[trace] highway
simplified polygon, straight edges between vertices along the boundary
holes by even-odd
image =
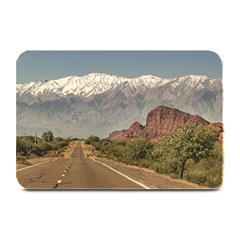
[[[26,189],[102,189],[100,190],[109,189],[144,189],[145,186],[137,182],[99,162],[91,158],[86,157],[83,150],[80,141],[76,142],[72,152],[69,158],[59,158],[46,162],[17,170],[17,178],[20,184]]]

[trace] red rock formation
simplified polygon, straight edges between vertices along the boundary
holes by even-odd
[[[135,137],[139,137],[140,132],[144,129],[144,126],[143,126],[138,122],[137,121],[133,123],[127,130],[115,131],[109,134],[109,138],[114,139],[123,139],[127,137],[131,137],[129,138]]]
[[[156,138],[160,138],[165,135],[175,131],[180,127],[186,124],[195,124],[199,125],[209,126],[221,132],[223,131],[222,124],[220,123],[211,123],[197,115],[192,115],[181,111],[177,109],[171,108],[164,106],[159,106],[153,110],[148,114],[145,127],[140,124],[141,123],[136,122],[131,125],[129,129],[124,130],[120,131],[116,131],[109,134],[109,139],[120,139],[137,137],[141,137],[153,139]]]
[[[127,131],[127,134],[131,137],[139,136],[139,132],[140,134],[141,132],[144,128],[144,126],[140,124],[140,123],[136,121],[137,122],[135,122],[131,125]]]
[[[115,131],[110,133],[109,136],[110,139],[120,139],[118,140],[125,139],[127,136],[127,130],[122,130],[118,131]]]
[[[209,123],[208,121],[204,119],[197,115],[192,115],[181,111],[177,109],[171,108],[164,106],[159,106],[150,112],[147,117],[146,125],[142,133],[144,137],[150,138],[159,137],[163,136],[171,132],[173,132],[180,127],[186,124],[195,124],[208,125]]]

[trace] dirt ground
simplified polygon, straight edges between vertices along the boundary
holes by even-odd
[[[105,158],[99,157],[99,153],[90,145],[88,145],[83,142],[82,141],[82,145],[86,155],[93,158],[98,161],[103,163],[109,166],[139,182],[151,188],[152,189],[184,189],[206,189],[206,188],[193,183],[191,183],[187,181],[179,179],[174,179],[166,175],[157,173],[152,170],[135,166],[129,165],[119,162],[118,161]]]

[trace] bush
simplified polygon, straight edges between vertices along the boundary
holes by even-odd
[[[152,162],[150,160],[144,159],[145,160],[141,160],[137,162],[138,164],[138,166],[145,168],[149,168],[151,166]]]
[[[101,148],[99,145],[96,145],[95,148],[98,152]]]
[[[62,140],[56,143],[58,144],[57,145],[56,144],[57,148],[62,148],[66,146],[68,146],[69,142],[65,140]]]
[[[164,161],[160,161],[159,168],[159,172],[161,173],[174,175],[176,177],[178,175],[179,175],[180,168],[179,163],[177,160],[173,159],[165,159]]]
[[[215,159],[208,157],[210,158],[204,159],[200,162],[188,167],[186,171],[186,176],[185,176],[187,180],[207,187],[216,188],[220,186],[222,182],[222,164],[223,164],[221,160]]]
[[[17,162],[24,162],[28,159],[26,157],[22,156],[17,156]]]
[[[221,173],[217,173],[214,175],[210,175],[208,176],[206,181],[204,185],[205,185],[212,188],[217,188],[221,186],[222,182],[222,175]]]
[[[172,177],[177,178],[180,176],[181,171],[185,171],[184,179],[207,187],[216,188],[220,186],[222,182],[222,166],[223,162],[222,151],[222,142],[218,141],[209,147],[208,144],[213,143],[211,136],[212,132],[205,132],[201,127],[196,129],[192,126],[185,128],[181,134],[185,134],[184,130],[188,131],[187,135],[196,142],[195,144],[186,142],[186,144],[189,148],[190,154],[185,148],[183,153],[189,156],[193,156],[194,159],[188,158],[183,169],[181,162],[176,154],[171,154],[176,146],[172,143],[178,143],[176,139],[170,143],[168,142],[174,139],[170,136],[164,138],[153,144],[149,140],[121,141],[117,141],[106,139],[99,139],[92,136],[85,141],[94,146],[97,151],[101,152],[101,156],[105,155],[105,157],[115,159],[124,163],[152,169],[156,172],[163,174],[167,174]],[[203,153],[198,153],[198,149],[195,145],[197,145],[201,151],[206,150],[207,154]],[[199,139],[202,133],[206,135],[206,139],[203,137]],[[208,145],[201,148],[202,143]],[[185,141],[183,136],[182,141]],[[195,137],[195,130],[197,135]],[[198,142],[202,139],[202,142]],[[208,138],[208,133],[210,137]]]
[[[91,136],[87,138],[85,142],[90,143],[88,144],[93,144],[100,141],[100,138],[96,136],[91,135]]]
[[[123,157],[129,160],[130,161],[137,161],[146,159],[150,154],[151,151],[153,147],[153,145],[150,141],[146,140],[139,140],[137,141],[129,142],[126,146]]]
[[[37,155],[38,156],[42,156],[44,153],[41,147],[37,146],[35,146],[31,149],[31,153]]]
[[[50,151],[62,149],[63,147],[68,146],[68,145],[71,140],[72,139],[64,140],[65,139],[59,137],[55,139],[54,138],[50,136],[49,139],[47,136],[47,139],[52,140],[48,142],[45,141],[46,139],[37,138],[32,136],[19,136],[17,137],[16,146],[17,156],[29,156],[33,154],[37,156],[42,156]],[[48,133],[46,133],[42,135],[44,136]]]

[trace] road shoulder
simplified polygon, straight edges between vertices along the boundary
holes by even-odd
[[[125,164],[111,159],[103,158],[98,156],[98,152],[90,145],[88,145],[83,142],[82,141],[82,146],[85,153],[87,157],[89,157],[93,158],[98,161],[103,163],[116,170],[141,183],[144,184],[153,189],[174,189],[179,190],[186,189],[197,189],[195,190],[205,189],[207,188],[205,188],[196,184],[188,182],[184,180],[178,179],[174,179],[166,175],[161,174],[157,173],[152,170],[135,166]]]

